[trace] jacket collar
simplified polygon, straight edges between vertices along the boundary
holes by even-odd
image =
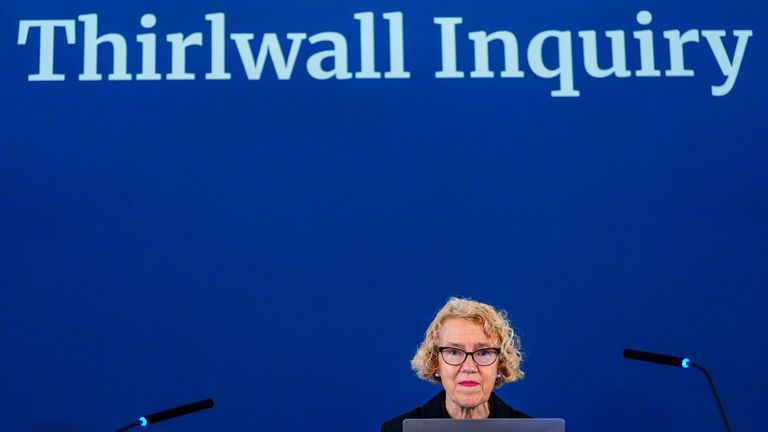
[[[422,407],[423,411],[424,417],[429,418],[450,418],[447,412],[445,403],[446,397],[446,393],[444,389]],[[488,418],[504,418],[513,417],[514,410],[497,396],[492,391],[489,401],[490,414]]]

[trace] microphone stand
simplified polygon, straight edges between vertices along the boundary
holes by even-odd
[[[695,362],[690,361],[689,365],[701,371],[705,376],[709,384],[714,396],[724,423],[726,428],[728,432],[733,432],[725,410],[720,398],[719,394],[712,378],[708,371],[701,365]]]

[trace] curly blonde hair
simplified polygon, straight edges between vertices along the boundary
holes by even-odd
[[[495,383],[496,388],[508,383],[514,382],[523,378],[524,372],[519,368],[522,361],[519,338],[514,332],[507,318],[507,313],[503,310],[497,310],[493,306],[472,300],[452,297],[447,302],[437,314],[425,332],[425,337],[411,361],[411,366],[419,378],[438,384],[440,380],[436,376],[439,370],[439,354],[438,349],[439,333],[445,321],[452,318],[464,319],[482,325],[485,335],[489,337],[496,346],[500,348],[498,374]]]

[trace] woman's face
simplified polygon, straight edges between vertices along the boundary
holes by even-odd
[[[499,364],[498,360],[488,366],[478,366],[470,355],[465,360],[461,365],[455,366],[447,364],[439,353],[439,372],[442,384],[447,394],[446,404],[453,404],[465,409],[471,409],[487,402],[494,387]],[[496,348],[489,337],[485,335],[482,325],[464,319],[450,318],[443,323],[439,333],[439,346],[457,348],[467,352],[471,352],[483,348]]]

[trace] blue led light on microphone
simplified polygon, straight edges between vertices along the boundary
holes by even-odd
[[[146,417],[143,417],[143,416],[139,418],[139,425],[142,427],[146,427],[148,424]]]
[[[685,368],[689,368],[690,364],[690,359],[688,358],[683,358],[683,360],[681,362],[681,367]]]

